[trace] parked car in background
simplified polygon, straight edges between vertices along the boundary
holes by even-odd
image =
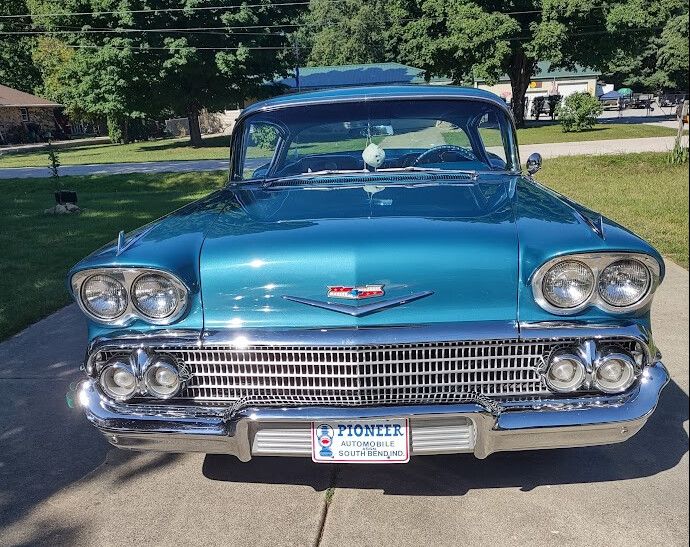
[[[654,100],[654,95],[646,93],[633,93],[628,102],[627,105],[628,108],[639,109],[648,109],[652,108],[652,104]]]
[[[677,106],[687,99],[687,93],[662,93],[659,97],[659,106],[664,107]]]
[[[89,344],[84,365],[86,375],[73,396],[90,421],[118,448],[233,454],[243,461],[259,456],[305,456],[317,462],[407,462],[411,456],[467,452],[483,458],[494,452],[605,444],[627,440],[644,426],[669,378],[652,337],[650,318],[651,299],[665,272],[660,254],[634,233],[538,183],[533,177],[542,161],[535,153],[521,169],[514,123],[504,100],[479,89],[422,86],[356,88],[289,95],[251,105],[238,118],[232,138],[228,186],[96,251],[69,271],[68,286],[89,321]]]
[[[622,110],[625,108],[626,104],[622,96],[618,92],[614,91],[610,91],[599,96],[599,100],[603,109],[606,110]]]

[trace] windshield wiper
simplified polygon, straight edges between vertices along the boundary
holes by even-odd
[[[391,168],[380,168],[375,171],[363,170],[326,170],[316,171],[281,177],[273,177],[265,179],[261,182],[264,188],[270,187],[273,183],[292,180],[309,179],[322,176],[335,175],[361,175],[376,176],[377,173],[384,173],[407,172],[412,173],[416,172],[453,175],[454,174],[468,175],[473,180],[478,179],[478,172],[472,170],[446,169],[430,167],[408,166],[409,167]]]
[[[473,170],[452,169],[448,169],[432,167],[406,166],[408,167],[378,169],[376,172],[424,172],[446,174],[466,174],[476,178],[478,175],[477,171]]]
[[[319,171],[314,171],[293,175],[267,178],[262,181],[264,186],[266,187],[270,186],[273,182],[289,180],[304,179],[326,175],[347,174],[370,174],[370,172],[366,170],[323,170]]]

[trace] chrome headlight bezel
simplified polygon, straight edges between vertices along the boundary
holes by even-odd
[[[168,325],[180,319],[187,310],[189,298],[189,291],[187,287],[181,280],[171,273],[162,270],[150,268],[124,268],[115,267],[111,268],[99,268],[80,271],[72,275],[70,282],[73,295],[81,310],[92,320],[97,323],[110,326],[125,326],[138,319],[154,325]],[[170,281],[178,292],[179,297],[177,304],[172,313],[166,317],[158,319],[146,315],[137,309],[132,297],[132,290],[134,282],[142,276],[152,274],[161,275]],[[104,275],[114,278],[124,287],[127,294],[127,307],[122,314],[111,320],[96,316],[85,305],[82,298],[82,288],[85,282],[94,275]]]
[[[659,284],[661,266],[654,257],[645,254],[629,252],[603,252],[601,253],[587,253],[563,255],[548,261],[540,266],[532,276],[531,283],[534,299],[541,308],[555,315],[572,315],[592,306],[614,314],[620,314],[629,313],[644,307],[652,300],[655,291]],[[549,270],[559,263],[567,261],[580,261],[589,267],[594,275],[594,289],[588,298],[577,306],[569,308],[557,307],[550,303],[544,294],[543,285],[544,278]],[[606,302],[601,296],[598,289],[600,275],[609,265],[622,260],[635,260],[641,263],[646,269],[650,278],[647,290],[642,298],[628,306],[613,306]]]

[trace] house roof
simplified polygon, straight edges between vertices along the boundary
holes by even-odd
[[[61,106],[60,104],[7,86],[0,84],[0,107],[54,107]]]
[[[597,77],[601,76],[601,72],[588,68],[582,67],[576,64],[574,69],[556,68],[551,69],[551,63],[547,61],[538,62],[535,74],[532,78],[533,81],[542,80],[548,80],[570,78],[580,78]],[[510,81],[509,75],[504,74],[499,79],[500,83]],[[484,82],[485,79],[477,77],[474,82]]]
[[[374,85],[419,84],[425,84],[424,70],[398,63],[375,63],[371,64],[357,64],[333,66],[299,67],[300,89],[306,90],[339,87]],[[293,89],[297,88],[295,76],[275,80],[274,83],[283,85]],[[442,80],[432,80],[440,83]]]
[[[493,93],[481,89],[464,87],[433,85],[400,85],[396,86],[382,86],[348,87],[336,89],[324,89],[317,91],[285,94],[274,98],[254,103],[242,111],[242,118],[259,110],[270,110],[290,106],[296,106],[328,102],[344,102],[393,99],[420,99],[425,98],[479,100],[491,102],[505,109],[507,108],[505,101]]]

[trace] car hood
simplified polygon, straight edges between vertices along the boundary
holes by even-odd
[[[472,181],[438,184],[326,186],[265,189],[254,187],[235,190],[226,208],[208,230],[201,253],[200,268],[205,328],[212,330],[233,327],[327,327],[487,321],[515,322],[517,316],[518,246],[508,179],[494,179],[480,183]],[[381,284],[384,295],[359,300],[328,297],[328,286],[354,287]],[[361,315],[362,306],[385,304],[385,309]]]
[[[111,243],[78,263],[70,272],[109,266],[156,268],[174,273],[190,288],[190,310],[173,327],[210,330],[240,327],[307,328],[498,321],[504,324],[562,320],[536,305],[530,287],[531,275],[543,263],[559,255],[582,252],[621,251],[647,253],[659,261],[663,277],[663,260],[649,244],[623,227],[522,176],[482,175],[478,181],[451,181],[441,184],[402,184],[265,188],[245,185],[227,187],[128,235],[123,249]],[[328,297],[328,286],[354,286],[382,285],[384,294],[358,301]],[[589,308],[573,318],[582,321],[607,321],[611,316],[597,308]],[[308,305],[351,306],[344,311],[359,312],[363,306],[386,304],[383,308],[366,314],[350,313]],[[115,328],[90,323],[91,338]],[[138,321],[128,328],[146,331],[157,327]],[[631,314],[648,321],[649,308]]]

